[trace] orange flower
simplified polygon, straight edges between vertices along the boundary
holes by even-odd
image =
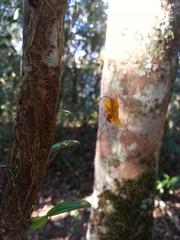
[[[116,95],[116,93],[114,93],[112,98],[110,97],[105,101],[103,101],[105,108],[105,109],[107,116],[107,121],[112,122],[120,126],[121,128],[122,126],[122,124],[119,118],[119,106],[118,101]]]

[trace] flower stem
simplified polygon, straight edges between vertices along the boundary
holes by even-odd
[[[82,123],[78,129],[72,133],[72,134],[64,143],[60,148],[51,155],[52,156],[52,160],[58,152],[67,144],[70,139],[73,139],[71,138],[75,136],[73,135],[75,135],[82,129],[85,124],[90,118],[92,113],[96,107],[103,98],[107,98],[111,100],[112,102],[113,100],[114,99],[108,96],[103,96],[99,98],[99,99],[95,104],[91,110],[89,114],[86,118]]]

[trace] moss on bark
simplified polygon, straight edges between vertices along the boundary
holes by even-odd
[[[98,237],[95,239],[106,240],[125,240],[144,240],[144,239],[148,240],[152,239],[153,216],[152,215],[154,203],[154,195],[155,189],[156,175],[155,171],[147,171],[140,176],[136,179],[129,180],[125,179],[120,184],[116,179],[115,182],[116,187],[115,191],[109,190],[105,190],[99,197],[99,208],[95,210],[94,215],[95,217],[93,222],[98,225],[97,231],[99,231],[94,234]]]

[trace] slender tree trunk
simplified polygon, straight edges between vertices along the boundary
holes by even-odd
[[[0,191],[0,240],[14,240],[27,239],[28,224],[32,211],[37,199],[38,192],[46,165],[48,157],[53,141],[56,115],[59,105],[60,79],[62,70],[61,69],[63,26],[64,16],[67,4],[67,0],[29,0],[25,0],[24,5],[24,23],[23,56],[22,76],[19,95],[17,105],[17,113],[13,120],[13,133],[8,165],[1,178]]]
[[[118,92],[120,107],[119,111],[123,126],[122,128],[106,121],[103,107],[100,106],[98,135],[97,140],[95,164],[95,182],[94,186],[92,210],[88,239],[96,240],[130,240],[134,239],[139,240],[148,240],[152,239],[152,233],[153,219],[152,215],[158,158],[161,141],[164,125],[165,116],[170,95],[170,89],[176,63],[177,55],[177,51],[179,46],[178,25],[180,14],[180,1],[176,1],[142,0],[135,1],[127,0],[122,1],[110,0],[110,6],[105,49],[105,62],[103,72],[103,77],[101,87],[101,96],[106,95],[112,96],[115,91]]]

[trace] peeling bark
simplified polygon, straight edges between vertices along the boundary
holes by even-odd
[[[52,0],[30,1],[25,0],[24,5],[24,25],[23,48],[23,57],[22,76],[19,95],[17,103],[17,112],[16,116],[13,120],[11,147],[9,153],[9,161],[6,169],[1,177],[0,186],[0,240],[27,240],[28,225],[30,217],[37,200],[38,192],[47,162],[49,152],[53,143],[55,124],[59,103],[61,69],[62,49],[62,43],[64,16],[67,4],[67,0]]]
[[[178,24],[180,17],[180,6],[179,1],[171,1],[143,0],[137,1],[125,0],[118,4],[116,0],[110,0],[110,6],[105,49],[105,58],[101,88],[101,96],[106,95],[110,96],[117,90],[119,94],[119,103],[120,107],[119,112],[123,127],[116,126],[106,121],[104,110],[102,106],[100,107],[98,132],[96,149],[95,166],[95,183],[94,187],[91,220],[87,239],[112,239],[123,239],[130,240],[134,239],[143,240],[152,238],[152,219],[153,199],[155,187],[157,167],[166,112],[169,100],[171,83],[174,75],[179,44],[179,28]],[[149,199],[149,206],[143,214],[140,213],[144,203]],[[130,208],[126,208],[126,201],[130,201],[131,198]],[[121,190],[125,188],[127,190],[122,194]],[[146,174],[150,181],[145,181]],[[136,199],[140,199],[137,207]]]

